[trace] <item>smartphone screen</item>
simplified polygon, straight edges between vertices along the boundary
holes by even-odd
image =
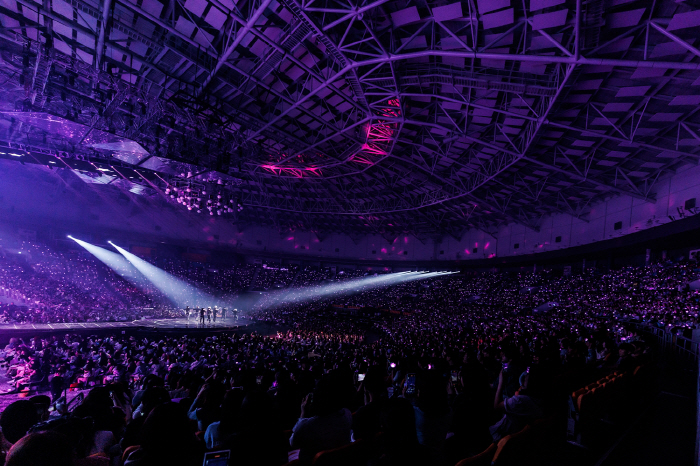
[[[227,466],[230,455],[230,450],[224,450],[226,451],[209,452],[205,453],[204,457],[203,466]]]
[[[411,394],[415,393],[415,380],[416,376],[415,373],[408,373],[406,377],[406,392],[407,394]]]
[[[451,381],[453,382],[457,382],[458,380],[458,372],[456,371],[452,371],[451,374]]]
[[[365,376],[365,374],[363,373],[358,373],[357,378],[358,382],[360,382],[364,380]]]

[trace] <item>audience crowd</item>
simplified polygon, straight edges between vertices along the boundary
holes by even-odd
[[[269,335],[247,332],[155,337],[66,335],[12,340],[0,354],[12,390],[21,394],[48,393],[18,399],[0,414],[6,465],[201,465],[206,451],[230,450],[230,464],[281,465],[296,457],[299,465],[309,465],[318,452],[361,441],[376,445],[366,465],[453,465],[537,419],[555,417],[567,406],[563,394],[612,371],[629,372],[653,358],[648,344],[624,325],[629,319],[672,329],[694,328],[698,323],[700,294],[688,287],[700,274],[696,263],[662,263],[648,267],[566,276],[541,273],[455,275],[376,288],[359,287],[355,294],[313,294],[329,282],[362,277],[367,271],[354,271],[332,276],[309,268],[268,274],[264,284],[282,281],[299,300],[278,300],[273,293],[264,294],[249,312],[250,318],[278,325]],[[76,264],[74,269],[35,269],[36,274],[73,273],[92,284],[93,276]],[[226,282],[201,275],[199,282],[180,265],[170,270],[210,288]],[[250,287],[271,268],[246,269]],[[333,304],[366,308],[366,312],[348,315]],[[98,284],[82,289],[101,305]],[[76,402],[71,389],[87,395]],[[44,303],[66,306],[61,300]],[[15,265],[3,263],[4,271]]]

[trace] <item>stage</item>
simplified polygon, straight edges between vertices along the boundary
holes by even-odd
[[[212,330],[217,331],[236,330],[251,324],[250,320],[243,318],[236,319],[230,318],[200,325],[197,319],[192,318],[188,321],[185,317],[180,318],[144,319],[126,322],[95,322],[73,323],[21,323],[0,324],[0,336],[11,337],[15,335],[26,335],[31,332],[42,333],[65,332],[106,331],[112,330],[116,331],[137,330],[186,330],[201,331]]]

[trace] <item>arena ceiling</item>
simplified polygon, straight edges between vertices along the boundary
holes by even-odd
[[[700,3],[692,1],[506,0],[429,1],[219,0],[0,0],[0,72],[1,157],[68,169],[85,179],[180,201],[184,215],[209,214],[206,206],[238,223],[356,234],[409,232],[422,239],[438,233],[459,237],[469,227],[493,233],[503,223],[517,223],[536,230],[545,215],[561,213],[584,219],[591,204],[620,193],[653,203],[653,187],[659,176],[700,159]]]

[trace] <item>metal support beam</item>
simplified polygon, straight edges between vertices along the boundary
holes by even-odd
[[[105,38],[108,34],[108,28],[111,16],[111,0],[104,0],[102,11],[102,19],[96,47],[96,53],[94,65],[97,70],[102,70],[102,62],[105,46]]]
[[[236,36],[232,43],[229,44],[220,56],[213,70],[209,74],[202,84],[200,92],[204,92],[214,77],[229,58],[244,38],[254,27],[257,21],[273,0],[263,0],[261,4],[253,13],[245,25],[236,32]]]
[[[577,173],[566,170],[549,163],[527,157],[523,157],[524,160],[550,170],[564,174],[574,179],[581,181],[585,181],[600,187],[614,191],[620,194],[628,195],[635,198],[651,203],[656,203],[655,199],[643,195],[635,191],[631,191],[625,190],[613,185],[599,181],[593,178],[588,178]]]
[[[450,50],[424,50],[420,51],[400,54],[391,54],[385,57],[369,59],[353,63],[353,67],[372,66],[381,63],[421,58],[434,56],[473,59],[483,59],[522,62],[531,62],[552,64],[557,63],[569,65],[594,65],[639,68],[660,68],[667,69],[700,70],[700,63],[687,62],[655,61],[596,58],[581,57],[577,59],[573,56],[538,55],[503,53],[454,51]]]
[[[670,39],[675,43],[679,45],[700,58],[700,50],[690,44],[677,36],[669,32],[665,29],[653,21],[649,21],[649,25],[654,29],[659,32],[666,37]]]
[[[628,139],[610,135],[597,131],[554,122],[547,120],[545,123],[549,126],[561,129],[574,131],[579,133],[584,136],[596,137],[621,143],[627,146],[632,147],[643,148],[653,150],[660,152],[667,152],[698,159],[700,159],[700,153],[694,153],[685,151],[681,151],[668,147],[661,147],[637,141],[631,141]]]

